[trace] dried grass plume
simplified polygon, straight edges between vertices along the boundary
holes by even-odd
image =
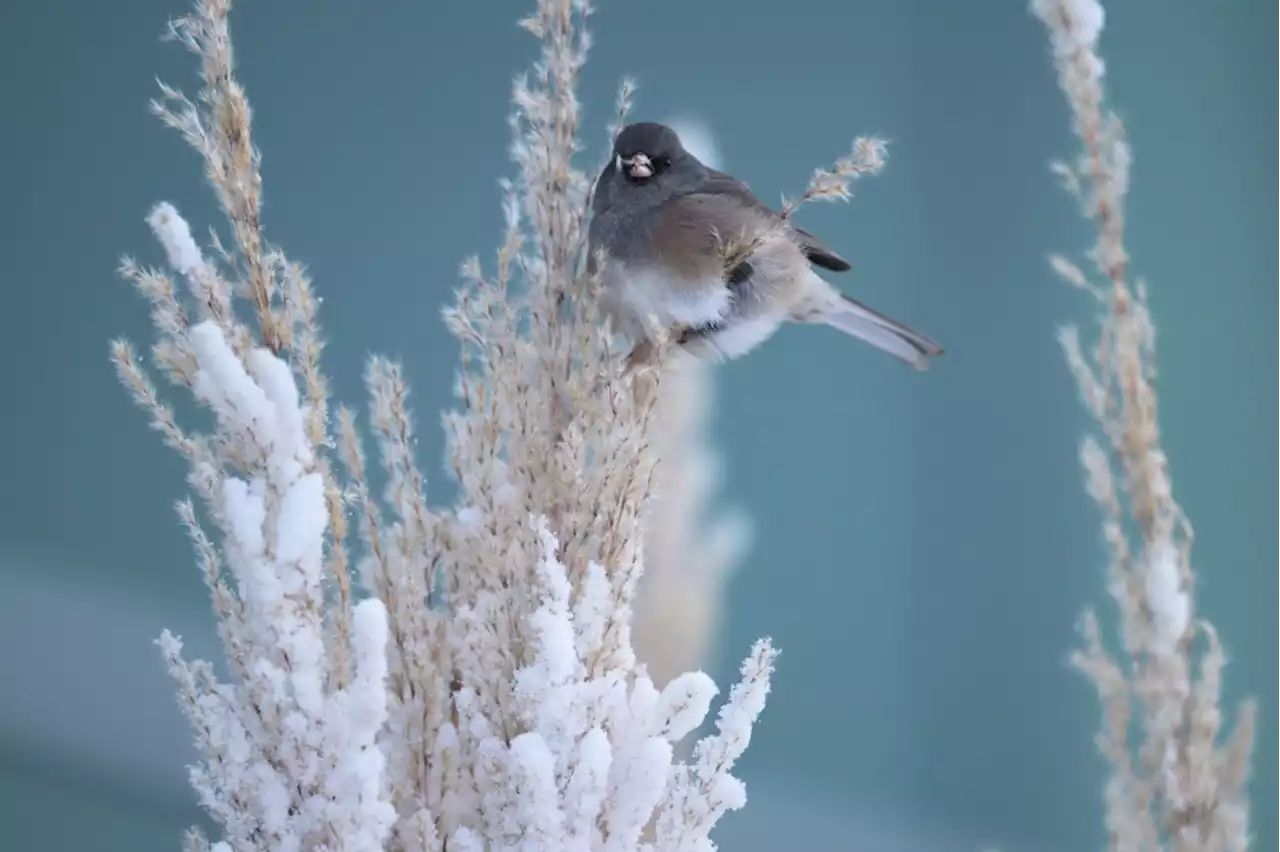
[[[156,334],[148,359],[171,384],[190,393],[211,415],[212,430],[198,433],[180,424],[133,345],[117,340],[111,349],[120,377],[166,443],[186,458],[192,498],[177,504],[212,601],[226,661],[225,680],[210,663],[185,659],[180,639],[166,632],[159,642],[201,752],[190,783],[223,835],[212,843],[193,829],[187,848],[228,850],[711,850],[710,832],[721,815],[745,803],[745,786],[731,773],[764,706],[776,653],[767,639],[754,644],[709,733],[681,760],[672,748],[708,717],[718,687],[702,672],[665,672],[660,689],[632,649],[633,609],[646,546],[653,497],[664,485],[660,457],[655,420],[665,370],[632,377],[596,306],[596,281],[584,272],[588,179],[575,163],[580,134],[576,85],[587,54],[589,5],[581,0],[541,0],[523,25],[542,45],[538,61],[513,89],[513,178],[504,185],[505,236],[490,270],[470,259],[445,322],[461,349],[456,408],[445,417],[449,472],[459,488],[456,506],[433,506],[417,459],[407,379],[398,363],[375,356],[365,370],[375,462],[368,458],[356,413],[330,402],[316,296],[304,268],[267,239],[262,213],[262,182],[248,101],[233,67],[228,0],[198,0],[191,14],[173,23],[169,35],[197,56],[202,83],[194,98],[164,85],[153,110],[197,151],[225,219],[229,242],[201,246],[174,206],[159,203],[147,220],[166,254],[167,270],[125,260],[121,269],[150,303]],[[717,557],[715,541],[705,547],[673,530],[688,561]]]
[[[1109,589],[1120,613],[1120,655],[1107,649],[1096,614],[1089,610],[1082,621],[1084,644],[1072,661],[1095,685],[1105,713],[1097,743],[1112,771],[1105,791],[1109,847],[1117,852],[1243,852],[1249,845],[1247,782],[1256,708],[1252,700],[1241,706],[1231,733],[1224,732],[1220,685],[1227,658],[1212,624],[1196,616],[1191,523],[1175,499],[1158,421],[1155,333],[1144,283],[1131,284],[1123,231],[1131,154],[1121,120],[1104,106],[1104,64],[1096,48],[1105,18],[1098,0],[1032,0],[1031,9],[1047,26],[1058,76],[1082,150],[1075,161],[1053,166],[1099,234],[1089,254],[1092,274],[1060,255],[1050,261],[1062,278],[1092,296],[1100,332],[1094,346],[1085,348],[1075,327],[1064,328],[1059,336],[1084,402],[1102,437],[1086,436],[1080,448],[1089,492],[1103,514],[1103,535],[1110,552]],[[1141,738],[1132,744],[1129,734],[1136,726]]]

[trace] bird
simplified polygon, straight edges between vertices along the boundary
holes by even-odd
[[[707,166],[685,148],[674,129],[652,121],[627,124],[615,137],[612,155],[593,186],[588,234],[588,272],[601,276],[603,308],[617,330],[636,341],[636,351],[654,346],[653,322],[673,336],[678,346],[697,355],[726,360],[738,358],[767,340],[785,323],[825,324],[861,340],[921,371],[944,350],[930,338],[848,296],[819,275],[814,267],[837,273],[849,271],[852,265],[813,235],[763,203],[740,179]]]

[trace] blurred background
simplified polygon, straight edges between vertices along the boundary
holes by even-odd
[[[1048,272],[1046,252],[1083,249],[1091,235],[1045,165],[1075,150],[1042,28],[1020,2],[957,3],[952,0],[649,0],[641,5],[602,1],[583,92],[594,164],[621,75],[639,78],[636,118],[693,117],[713,130],[723,163],[769,200],[797,191],[858,134],[881,133],[892,142],[887,173],[859,184],[853,204],[807,207],[800,219],[856,264],[844,287],[945,343],[949,354],[923,376],[827,331],[794,329],[719,374],[716,433],[727,460],[726,494],[755,517],[756,545],[729,588],[729,619],[712,672],[723,683],[756,635],[771,634],[784,651],[771,700],[743,767],[752,803],[722,823],[722,848],[1062,852],[1100,846],[1103,766],[1091,743],[1100,716],[1090,685],[1065,664],[1081,609],[1106,601],[1098,518],[1084,492],[1075,449],[1087,423],[1053,335],[1057,324],[1086,317],[1089,304]],[[143,219],[153,202],[171,200],[202,234],[217,218],[194,153],[146,112],[157,78],[194,90],[192,58],[157,37],[181,0],[26,0],[0,11],[0,250],[6,266],[0,321],[0,478],[0,845],[3,849],[174,851],[182,828],[202,818],[184,781],[190,738],[151,640],[166,626],[185,635],[193,653],[216,653],[206,598],[170,505],[184,493],[183,469],[119,389],[106,355],[109,337],[151,338],[145,304],[113,273],[121,253],[162,261]],[[1251,693],[1261,704],[1253,789],[1258,850],[1276,849],[1276,617],[1277,324],[1275,2],[1111,2],[1103,42],[1111,89],[1135,146],[1128,249],[1151,290],[1160,343],[1162,421],[1178,494],[1196,526],[1200,602],[1230,651],[1226,706]],[[310,266],[322,295],[337,396],[360,405],[363,356],[375,350],[405,359],[415,390],[424,467],[437,474],[443,448],[436,412],[448,404],[456,351],[438,319],[464,254],[491,252],[501,231],[497,178],[506,174],[508,88],[537,46],[513,24],[528,2],[244,1],[233,18],[240,71],[255,109],[271,238]],[[438,474],[432,496],[447,502],[451,486]]]

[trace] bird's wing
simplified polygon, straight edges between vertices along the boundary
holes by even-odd
[[[707,191],[697,191],[672,197],[655,210],[649,232],[650,245],[664,266],[681,279],[690,282],[704,282],[708,280],[728,281],[736,265],[750,254],[752,243],[762,232],[761,224],[769,221],[761,216],[760,210],[738,194]]]
[[[779,216],[776,212],[766,205],[740,180],[726,173],[708,168],[708,177],[704,185],[699,187],[699,192],[727,195],[739,199],[742,203],[765,211],[774,216]],[[809,261],[816,265],[832,271],[841,272],[851,270],[851,265],[828,247],[818,237],[803,229],[790,225],[799,238],[801,247]]]
[[[806,230],[792,226],[801,239],[801,247],[810,262],[831,271],[842,272],[852,269],[850,263],[832,251],[821,241],[815,236]]]

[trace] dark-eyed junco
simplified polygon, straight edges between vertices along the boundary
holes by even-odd
[[[685,349],[725,358],[741,356],[768,338],[786,321],[826,324],[870,343],[920,370],[942,350],[934,341],[840,293],[813,270],[814,266],[841,273],[851,266],[814,237],[763,204],[739,179],[707,167],[685,149],[675,131],[658,123],[639,123],[626,126],[616,137],[613,156],[595,185],[589,234],[592,264],[600,248],[605,251],[604,300],[617,328],[639,344],[649,339],[649,317],[674,334]]]

